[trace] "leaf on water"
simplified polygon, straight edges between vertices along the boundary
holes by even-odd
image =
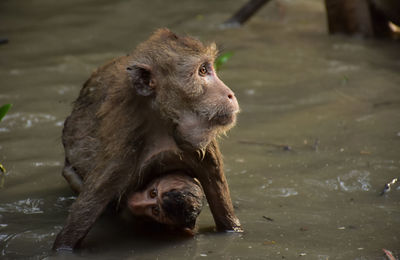
[[[382,249],[386,256],[389,260],[398,260],[394,257],[396,256],[393,256],[392,252],[386,249]]]
[[[0,107],[0,121],[1,121],[11,107],[13,105],[11,104],[6,104]]]
[[[232,57],[234,53],[232,52],[228,52],[221,54],[215,61],[215,62],[214,66],[216,71],[220,71],[218,70]]]
[[[4,184],[5,174],[6,171],[3,165],[0,163],[0,188],[3,188]]]
[[[276,241],[272,240],[267,240],[269,241],[265,241],[261,244],[266,245],[272,245],[276,244]]]

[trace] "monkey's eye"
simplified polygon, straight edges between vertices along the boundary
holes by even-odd
[[[155,188],[151,190],[149,194],[150,196],[150,198],[154,198],[157,197],[157,188],[156,190]]]
[[[202,64],[199,69],[199,75],[203,77],[207,75],[208,71],[206,64]]]
[[[160,210],[158,206],[154,206],[153,208],[152,206],[152,213],[154,216],[158,216],[160,214]]]

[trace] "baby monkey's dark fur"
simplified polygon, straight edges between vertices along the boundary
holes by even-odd
[[[66,159],[63,174],[73,187],[73,181],[70,177],[71,171],[77,174],[83,179],[83,187],[77,199],[72,206],[66,224],[57,237],[52,248],[56,250],[71,250],[77,248],[101,213],[112,200],[118,200],[127,193],[138,189],[151,179],[170,172],[181,171],[199,180],[203,188],[218,230],[228,230],[241,231],[240,223],[234,214],[228,187],[224,174],[222,160],[216,138],[234,125],[239,108],[234,94],[216,75],[213,66],[217,51],[215,45],[204,46],[201,42],[189,37],[180,37],[166,29],[159,29],[148,40],[138,46],[133,54],[118,58],[99,68],[84,85],[70,115],[65,122],[63,133],[63,141]]]

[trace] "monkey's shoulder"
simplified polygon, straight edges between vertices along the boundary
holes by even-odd
[[[111,90],[115,88],[127,87],[128,83],[128,75],[126,69],[129,64],[129,56],[124,56],[113,59],[95,70],[84,84],[79,94],[79,98],[83,98],[90,99],[88,98],[97,99],[102,98]]]

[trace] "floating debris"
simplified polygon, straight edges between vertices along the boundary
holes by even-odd
[[[292,147],[288,145],[284,145],[283,148],[284,151],[291,151],[292,149]]]
[[[277,144],[273,143],[263,142],[248,140],[239,140],[238,142],[242,144],[251,145],[263,146],[272,147],[277,149],[281,149],[285,151],[291,151],[293,150],[292,146],[285,144]]]
[[[313,150],[316,152],[320,151],[319,150],[320,141],[317,137],[317,139],[315,139],[313,146]]]
[[[267,220],[272,222],[273,221],[275,220],[271,218],[266,216],[262,216],[263,218]]]
[[[398,178],[396,178],[392,179],[389,183],[386,183],[383,190],[380,195],[381,195],[381,196],[385,194],[391,190],[391,186],[395,184],[398,180]]]
[[[353,225],[349,225],[347,226],[343,226],[336,228],[339,230],[346,230],[347,229],[352,230],[357,229],[357,227]]]
[[[391,251],[384,249],[382,249],[386,256],[389,260],[399,260],[395,257],[394,257]]]

